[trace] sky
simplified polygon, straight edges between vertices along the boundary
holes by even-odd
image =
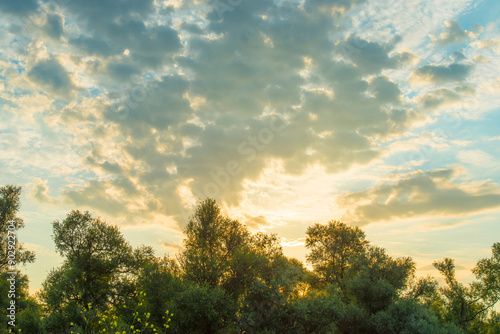
[[[276,233],[281,239],[285,254],[305,261],[307,251],[304,246],[307,226],[336,219],[361,227],[372,244],[384,247],[393,256],[412,256],[417,263],[418,275],[439,275],[431,263],[448,256],[456,260],[458,278],[466,282],[473,278],[470,270],[480,258],[490,257],[492,243],[500,241],[500,2],[493,0],[289,0],[87,0],[0,0],[0,185],[13,184],[23,186],[21,215],[26,225],[17,238],[36,253],[37,261],[21,269],[30,277],[32,292],[39,289],[49,270],[62,264],[51,238],[53,221],[62,220],[72,209],[87,210],[119,228],[132,245],[152,245],[159,255],[174,255],[182,249],[183,229],[198,202],[207,197],[216,198],[224,213],[239,220],[254,232]]]

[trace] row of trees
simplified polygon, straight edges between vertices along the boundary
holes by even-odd
[[[27,277],[17,281],[19,294],[16,328],[27,333],[318,333],[500,333],[500,316],[491,309],[500,298],[500,243],[493,244],[493,257],[480,260],[473,271],[477,280],[468,286],[458,282],[455,276],[455,266],[452,259],[437,260],[434,265],[444,277],[445,285],[440,287],[433,277],[417,278],[415,263],[410,257],[393,258],[383,249],[370,244],[361,229],[336,221],[323,225],[315,224],[307,229],[306,247],[310,250],[307,259],[314,270],[309,270],[298,260],[284,256],[279,238],[275,234],[250,233],[243,224],[222,214],[214,199],[206,199],[199,204],[187,225],[183,251],[176,258],[156,256],[150,246],[132,248],[117,228],[91,216],[88,212],[71,211],[63,221],[53,222],[53,236],[56,249],[64,259],[63,264],[49,273],[39,294],[34,298],[27,295]],[[1,251],[5,249],[5,222],[14,218],[19,229],[23,222],[15,215],[19,208],[20,187],[6,186],[0,191]],[[3,278],[0,284],[2,296],[2,317],[6,320],[6,282]],[[33,262],[34,255],[19,248],[21,262]],[[0,262],[2,273],[6,272],[4,262]],[[1,330],[7,331],[7,324],[3,321]]]

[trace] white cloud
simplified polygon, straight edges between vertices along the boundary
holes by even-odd
[[[462,150],[457,153],[457,158],[460,162],[473,165],[487,167],[496,165],[494,157],[490,154],[478,149],[474,150]]]

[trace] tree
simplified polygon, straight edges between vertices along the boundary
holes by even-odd
[[[12,294],[10,278],[13,278],[11,272],[16,272],[15,279],[15,289],[14,289],[16,304],[16,329],[30,329],[37,328],[41,318],[39,311],[39,306],[34,299],[30,298],[28,292],[28,277],[19,271],[18,265],[35,262],[35,253],[25,250],[22,244],[17,239],[17,231],[24,226],[24,222],[17,214],[21,205],[20,201],[21,187],[10,185],[0,187],[0,296],[0,315],[3,319],[7,319],[7,307],[10,307],[11,298],[7,297]],[[7,322],[3,320],[0,326],[0,331],[6,330]]]
[[[220,286],[213,287],[205,283],[200,284],[187,281],[183,286],[182,290],[175,295],[170,309],[174,314],[172,326],[173,332],[181,334],[185,333],[202,334],[229,333],[234,333],[234,327],[236,308],[235,302],[232,299]]]
[[[481,305],[478,311],[478,315],[488,312],[500,299],[500,243],[498,242],[492,245],[492,254],[491,258],[485,258],[478,261],[476,265],[472,270],[477,280],[472,286],[475,297],[481,301]]]
[[[184,242],[184,250],[178,258],[184,273],[186,279],[202,284],[205,283],[211,286],[215,286],[222,285],[229,277],[231,262],[233,256],[247,245],[249,238],[249,233],[243,225],[236,221],[222,215],[214,199],[205,199],[196,209],[185,230],[186,238]]]
[[[186,283],[181,280],[178,264],[173,258],[167,257],[156,258],[152,261],[144,262],[137,274],[137,286],[135,290],[143,292],[144,308],[144,312],[150,314],[150,322],[155,324],[158,328],[162,327],[163,318],[166,310],[173,311],[172,306],[175,298],[185,289]],[[130,323],[134,316],[133,307],[137,302],[130,297],[118,312]],[[179,317],[173,317],[173,323],[177,324],[179,321]]]
[[[433,262],[433,266],[443,275],[446,286],[441,288],[440,290],[445,299],[444,315],[446,321],[458,324],[461,328],[466,329],[468,320],[474,312],[470,288],[461,283],[456,279],[455,272],[455,268],[454,259],[446,258],[442,260]]]
[[[199,204],[185,229],[186,239],[184,243],[185,249],[178,258],[185,282],[191,282],[196,284],[195,290],[201,288],[200,292],[211,294],[222,300],[226,297],[219,292],[222,291],[229,297],[234,307],[232,316],[240,331],[253,332],[261,332],[274,326],[280,309],[285,305],[294,288],[300,281],[305,271],[302,264],[296,260],[286,258],[283,254],[280,241],[276,235],[269,235],[262,233],[250,234],[244,225],[221,214],[220,210],[214,199],[206,199]],[[203,292],[210,287],[215,290]],[[174,297],[175,304],[181,303]],[[180,321],[185,315],[173,321]],[[186,304],[186,298],[181,302]],[[213,323],[211,319],[206,323]]]
[[[351,227],[340,221],[330,221],[327,225],[316,224],[307,228],[306,247],[310,249],[310,253],[307,256],[307,260],[312,264],[314,269],[326,283],[331,283],[342,284],[342,281],[355,256],[363,253],[368,242],[365,238],[364,232],[358,227]]]
[[[375,314],[372,320],[374,327],[371,332],[374,334],[401,334],[399,333],[412,334],[428,333],[437,334],[458,334],[463,332],[460,329],[452,324],[441,324],[436,317],[431,314],[424,306],[420,305],[413,301],[403,300],[392,304],[385,311]]]
[[[365,252],[352,259],[352,264],[348,271],[345,284],[348,295],[353,297],[355,302],[372,314],[385,309],[394,302],[415,272],[415,264],[412,259],[408,257],[402,258],[393,258],[388,255],[383,248],[372,246],[368,246]]]
[[[446,285],[440,289],[443,298],[444,306],[442,309],[444,320],[457,324],[464,330],[476,331],[482,327],[487,318],[490,311],[500,299],[500,243],[495,243],[492,247],[492,257],[479,260],[472,271],[478,280],[467,286],[459,282],[455,276],[455,265],[453,259],[447,258],[433,263],[434,267],[439,270],[444,277]]]
[[[54,331],[60,330],[64,331],[70,321],[78,323],[84,322],[80,310],[91,307],[98,310],[105,310],[109,303],[117,299],[123,282],[130,273],[134,265],[132,249],[122,236],[117,227],[109,225],[97,218],[93,218],[89,212],[82,212],[75,210],[70,212],[62,222],[57,221],[53,223],[53,237],[57,250],[65,259],[63,264],[60,268],[52,270],[44,283],[40,296],[46,304],[49,314],[48,325]]]
[[[35,259],[35,254],[32,252],[24,249],[22,243],[16,241],[13,246],[14,248],[9,248],[9,235],[11,241],[17,237],[14,232],[24,227],[24,221],[16,215],[20,208],[21,202],[20,204],[21,187],[17,187],[12,185],[7,185],[0,188],[0,271],[7,269],[9,264],[9,250],[15,252],[15,260],[16,264],[32,263]]]

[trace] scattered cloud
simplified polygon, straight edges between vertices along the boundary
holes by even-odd
[[[161,245],[166,249],[174,253],[179,253],[183,250],[183,246],[177,243],[171,242],[161,241]]]
[[[287,238],[282,238],[281,245],[284,247],[299,247],[297,246],[304,247],[305,245],[305,238],[300,238],[292,240],[286,239]]]
[[[456,103],[461,100],[461,96],[454,91],[444,88],[440,88],[424,95],[417,100],[421,103],[424,108],[429,109],[435,109],[442,106],[451,105]]]
[[[467,39],[471,39],[476,38],[477,34],[471,31],[463,30],[458,22],[450,20],[446,20],[445,23],[446,29],[437,36],[433,35],[430,36],[433,42],[438,46],[443,46],[463,42],[467,40]]]
[[[500,53],[500,38],[494,38],[490,40],[480,40],[474,41],[471,45],[476,48],[481,49],[490,49],[495,51],[496,53]]]
[[[461,216],[479,212],[488,209],[495,209],[500,207],[500,188],[497,184],[486,181],[476,182],[473,187],[466,183],[457,181],[458,169],[451,168],[417,173],[399,180],[394,183],[385,183],[362,191],[347,193],[336,199],[339,205],[347,209],[345,219],[362,225],[379,221],[393,221],[397,219],[402,219],[428,215],[437,216]]]
[[[469,220],[456,220],[458,221],[444,222],[434,222],[421,224],[419,227],[423,230],[425,231],[432,230],[442,230],[451,229],[470,224],[473,221]]]
[[[438,65],[434,64],[426,65],[420,67],[411,73],[409,80],[412,83],[417,85],[432,84],[439,84],[449,82],[463,82],[471,72],[471,65],[462,64],[456,63],[448,65]]]
[[[466,164],[470,164],[478,166],[495,166],[495,161],[494,156],[481,150],[477,149],[478,150],[462,150],[457,153],[457,159],[461,162]]]
[[[48,191],[49,189],[47,185],[48,181],[47,180],[43,180],[39,178],[36,178],[32,181],[34,181],[33,187],[30,196],[31,198],[41,204],[59,204],[60,202],[59,200],[48,195]]]

